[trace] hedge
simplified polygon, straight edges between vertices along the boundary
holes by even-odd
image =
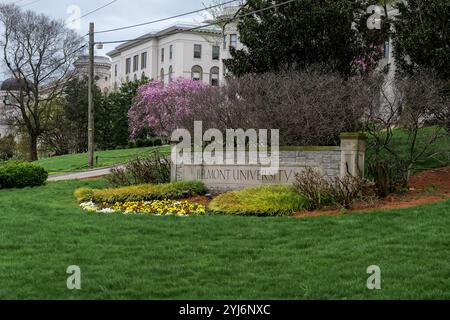
[[[288,215],[294,212],[304,210],[307,206],[307,200],[296,192],[289,186],[272,186],[264,186],[225,193],[217,197],[210,203],[208,208],[211,213],[221,214],[236,215],[267,216],[277,216]]]
[[[44,185],[48,177],[48,172],[43,168],[37,165],[26,162],[9,161],[0,163],[0,189],[17,188],[34,187]]]
[[[175,182],[177,183],[155,184],[148,184],[118,188],[104,189],[94,189],[82,188],[75,191],[75,197],[80,202],[89,202],[113,204],[120,202],[135,201],[171,200],[181,199],[205,194],[207,190],[204,184],[200,182]]]

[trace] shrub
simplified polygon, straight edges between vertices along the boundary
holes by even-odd
[[[140,138],[138,138],[137,140],[136,138],[135,145],[137,148],[141,148],[144,147],[144,140]]]
[[[209,210],[213,213],[220,214],[237,215],[260,216],[277,216],[288,215],[294,212],[302,210],[306,208],[306,199],[294,191],[292,187],[286,186],[260,186],[262,187],[251,188],[225,193],[215,198],[209,205]]]
[[[23,162],[9,161],[1,164],[0,167],[0,189],[13,188],[19,188],[40,186],[44,184],[48,177],[47,171],[43,168],[37,165],[31,163]]]
[[[171,162],[166,158],[161,156],[158,151],[150,156],[143,158],[137,158],[128,163],[125,168],[119,168],[113,169],[111,175],[107,177],[109,184],[114,187],[134,185],[153,183],[166,183],[170,182]]]
[[[407,188],[408,182],[408,169],[405,163],[401,161],[397,161],[394,159],[383,159],[381,160],[375,160],[371,161],[368,165],[368,174],[374,181],[377,194],[380,197],[385,197],[390,194],[395,193],[401,192]]]
[[[322,176],[319,172],[308,167],[303,173],[296,175],[296,181],[294,184],[295,189],[308,200],[308,209],[314,209],[322,207],[325,205],[330,204],[331,201],[330,196],[329,183]]]
[[[114,204],[118,202],[137,201],[170,200],[181,199],[205,194],[207,191],[205,185],[200,182],[175,182],[177,183],[158,184],[149,184],[108,189],[79,189],[75,191],[75,196],[79,202],[87,202],[91,201],[97,203],[101,203]]]
[[[15,155],[16,144],[15,140],[13,136],[9,135],[10,136],[1,137],[0,135],[0,161],[6,161],[12,159]]]
[[[358,200],[367,201],[367,200],[375,198],[374,183],[368,181],[364,179],[348,175],[342,178],[338,177],[333,180],[330,184],[329,191],[329,200],[334,204],[342,208],[349,209],[354,202]]]
[[[158,146],[162,146],[163,144],[162,139],[158,138],[157,138],[153,140],[153,146],[158,147]]]
[[[325,206],[332,205],[348,209],[356,200],[366,200],[375,197],[374,184],[364,179],[348,175],[342,178],[337,176],[335,179],[327,179],[322,176],[316,171],[311,168],[307,168],[304,172],[296,175],[296,180],[294,186],[298,193],[306,198],[309,210],[313,210],[322,208]]]

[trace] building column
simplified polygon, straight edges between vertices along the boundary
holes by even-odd
[[[170,158],[171,168],[171,182],[177,182],[177,158],[178,154],[177,143],[173,142],[171,142],[171,154]]]
[[[363,133],[355,133],[352,132],[348,133],[343,133],[340,135],[341,141],[341,153],[340,176],[345,177],[346,175],[350,175],[354,177],[364,177],[365,159],[365,155],[367,136]]]

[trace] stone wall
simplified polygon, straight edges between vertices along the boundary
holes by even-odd
[[[320,147],[284,147],[280,148],[280,167],[278,173],[269,175],[264,172],[264,168],[260,165],[249,164],[189,165],[172,165],[172,181],[194,180],[199,181],[203,181],[212,192],[220,192],[265,184],[292,184],[295,180],[295,175],[303,171],[309,166],[320,172],[324,176],[331,179],[335,177],[343,176],[347,174],[358,175],[362,176],[363,172],[360,168],[364,168],[365,140],[364,136],[349,134],[345,134],[342,137],[341,147],[335,147],[330,146]],[[175,145],[173,150],[175,153],[176,147]]]

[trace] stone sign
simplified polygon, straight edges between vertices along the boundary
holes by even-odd
[[[212,192],[219,192],[267,184],[292,184],[295,180],[295,175],[305,170],[307,166],[319,171],[325,177],[332,179],[336,177],[348,175],[357,176],[364,176],[365,149],[366,137],[359,133],[345,133],[341,135],[341,147],[330,146],[312,147],[290,147],[287,149],[280,150],[279,157],[280,166],[278,172],[273,175],[266,175],[264,168],[259,165],[247,164],[231,164],[216,165],[202,164],[204,165],[183,164],[177,165],[172,162],[171,173],[171,181],[202,181]]]
[[[260,166],[254,165],[183,165],[183,180],[200,181],[204,182],[207,187],[212,190],[236,189],[265,184],[292,184],[295,180],[295,175],[305,170],[307,164],[295,163],[291,164],[281,164],[277,174],[271,175],[266,175]],[[314,168],[320,171],[319,166]]]

